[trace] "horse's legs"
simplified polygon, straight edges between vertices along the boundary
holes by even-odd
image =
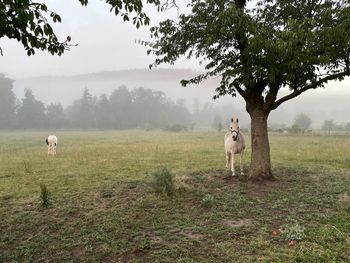
[[[226,152],[226,168],[229,169],[230,167],[230,158],[231,160],[230,152]]]
[[[49,144],[48,146],[48,154],[50,154],[50,148],[51,148]]]
[[[232,176],[235,176],[235,156],[233,151],[231,151],[231,166]]]
[[[243,158],[244,150],[242,150],[240,154],[240,167],[241,175],[244,175],[243,166]]]

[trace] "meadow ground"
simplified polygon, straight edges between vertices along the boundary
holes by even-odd
[[[59,142],[56,156],[47,156],[47,149],[44,141],[49,132],[0,132],[0,262],[350,262],[350,137],[302,136],[286,136],[270,135],[271,152],[273,171],[277,180],[253,184],[244,177],[232,178],[225,169],[225,156],[223,148],[223,133],[175,133],[132,131],[79,132],[62,131],[56,133]],[[160,166],[168,167],[175,176],[175,192],[170,196],[154,193],[151,186],[152,173]],[[45,208],[40,204],[40,184],[45,184],[49,192],[49,206]],[[250,139],[246,135],[248,143],[245,158],[245,172],[248,173],[250,158]],[[288,244],[291,239],[297,239],[296,245]]]

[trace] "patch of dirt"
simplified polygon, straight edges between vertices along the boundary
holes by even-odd
[[[247,183],[247,194],[251,197],[255,199],[263,199],[266,197],[266,193],[267,193],[273,189],[278,188],[282,188],[286,187],[286,182],[281,178],[277,179],[279,180],[271,180],[259,181],[255,182],[249,181]]]
[[[189,232],[187,232],[183,234],[187,237],[187,238],[191,240],[198,241],[202,240],[204,237],[204,235],[197,233]]]
[[[229,219],[227,219],[223,221],[223,224],[230,227],[237,228],[243,227],[245,226],[249,226],[253,224],[253,220],[251,219],[239,219],[235,220]]]
[[[73,253],[74,258],[78,258],[78,259],[84,256],[86,252],[85,248],[81,247],[77,247],[72,250],[72,255]]]

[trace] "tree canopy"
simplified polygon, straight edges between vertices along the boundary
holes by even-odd
[[[310,128],[312,122],[311,118],[307,115],[303,113],[299,113],[295,118],[294,122],[303,132]]]
[[[215,98],[228,94],[235,96],[237,92],[245,98],[250,98],[253,94],[261,94],[260,98],[265,105],[266,110],[272,110],[276,108],[282,103],[299,95],[304,91],[322,86],[330,80],[336,79],[341,80],[350,73],[349,69],[350,55],[350,37],[348,33],[350,29],[350,12],[349,1],[313,0],[294,1],[290,0],[280,1],[267,0],[259,1],[254,9],[241,9],[242,3],[247,1],[217,0],[191,0],[192,13],[180,15],[179,21],[168,20],[161,22],[159,26],[152,28],[152,36],[156,41],[152,43],[149,52],[153,52],[158,57],[152,66],[156,66],[162,63],[173,63],[182,56],[201,58],[207,72],[189,80],[184,80],[181,84],[197,83],[212,76],[222,76],[221,85],[216,90]],[[277,100],[277,93],[282,87],[287,87],[292,91],[289,95]]]

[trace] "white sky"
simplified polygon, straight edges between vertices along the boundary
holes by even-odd
[[[50,10],[57,12],[62,17],[62,23],[58,23],[52,24],[59,38],[64,41],[69,34],[72,38],[72,43],[77,43],[78,47],[72,47],[70,51],[64,53],[61,57],[37,50],[34,56],[28,57],[23,47],[19,42],[5,38],[0,39],[0,45],[3,51],[3,55],[0,59],[0,72],[7,74],[10,78],[17,78],[48,75],[72,75],[76,74],[125,69],[146,68],[153,62],[154,58],[146,54],[147,48],[134,42],[137,40],[148,40],[150,35],[149,32],[149,27],[142,27],[138,29],[130,22],[126,23],[122,21],[121,17],[117,16],[110,12],[110,7],[104,1],[98,0],[91,0],[87,7],[82,7],[78,0],[69,0],[56,1],[50,0],[45,2]],[[147,6],[145,10],[151,16],[151,24],[155,25],[158,22],[168,17],[175,18],[177,14],[176,8],[163,13],[157,13],[155,6]],[[195,68],[199,69],[198,63],[187,61],[184,59],[176,64],[175,67],[182,68]],[[168,64],[162,67],[170,67]]]

